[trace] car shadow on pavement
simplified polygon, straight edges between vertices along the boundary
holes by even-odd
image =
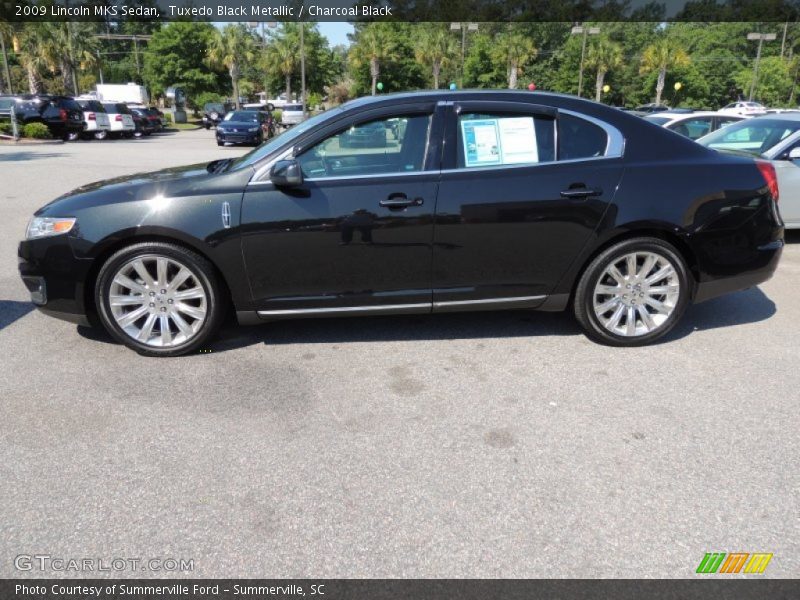
[[[246,327],[240,326],[230,319],[215,340],[201,351],[218,353],[259,344],[273,345],[313,343],[329,343],[417,341],[554,336],[580,336],[582,331],[570,312],[554,313],[516,310],[491,312],[457,313],[434,315],[409,315],[287,320]],[[766,320],[776,313],[776,305],[758,288],[751,289],[690,306],[680,323],[660,343],[666,343],[686,337],[695,331],[723,328]],[[83,337],[96,342],[116,343],[103,329],[78,326],[77,331]]]
[[[65,156],[65,153],[55,152],[43,152],[21,151],[5,153],[0,153],[0,162],[20,162],[34,159],[55,158]]]
[[[7,300],[0,300],[0,330],[2,330],[23,317],[35,309],[35,306],[29,302],[22,302]]]
[[[793,230],[789,230],[785,231],[785,241],[787,245],[800,244],[800,229],[795,229]]]

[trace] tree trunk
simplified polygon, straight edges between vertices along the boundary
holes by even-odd
[[[656,90],[656,95],[655,104],[661,104],[661,99],[663,91],[665,84],[666,72],[666,68],[660,68],[658,76]]]
[[[32,66],[28,66],[26,69],[28,79],[29,89],[30,94],[38,94],[40,91],[40,83],[36,69]]]
[[[596,101],[600,103],[601,99],[602,90],[604,83],[604,78],[606,73],[603,69],[598,69],[596,79]]]
[[[434,89],[439,89],[439,82],[441,67],[441,62],[437,61],[433,61],[433,77]]]
[[[8,88],[7,93],[13,94],[12,85],[10,79],[10,75],[8,61],[8,55],[7,50],[5,45],[5,41],[4,37],[0,33],[0,49],[2,52],[4,71],[3,75],[4,75],[6,83],[6,87]]]
[[[291,73],[285,73],[285,88],[286,102],[291,102]]]
[[[373,57],[370,61],[370,70],[372,81],[372,95],[376,95],[378,78],[380,74],[380,67],[379,62],[377,58]]]
[[[62,83],[64,88],[64,92],[66,95],[70,95],[70,90],[73,84],[73,72],[71,64],[67,60],[63,60],[61,64]],[[73,88],[72,95],[77,95],[77,90]]]
[[[517,89],[518,71],[518,66],[515,64],[511,64],[509,68],[509,89]]]

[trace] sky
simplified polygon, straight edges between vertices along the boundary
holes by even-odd
[[[318,26],[320,33],[328,39],[331,46],[335,46],[340,44],[349,45],[349,41],[347,38],[347,34],[354,31],[352,24],[345,22],[320,22]]]

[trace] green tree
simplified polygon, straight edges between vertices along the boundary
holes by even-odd
[[[190,98],[202,92],[213,91],[221,91],[224,87],[220,74],[214,72],[208,68],[206,61],[207,52],[215,31],[214,26],[209,23],[180,21],[173,22],[154,33],[144,53],[144,80],[154,97],[162,95],[169,86],[181,86]]]
[[[210,64],[215,67],[225,67],[231,79],[234,101],[238,109],[240,105],[239,81],[242,64],[253,61],[255,57],[255,43],[253,37],[244,24],[236,24],[230,23],[222,31],[216,30],[211,40],[207,53],[207,57]]]
[[[777,56],[769,56],[761,59],[759,66],[758,76],[756,81],[755,98],[763,104],[769,106],[786,106],[789,98],[792,93],[795,71],[793,63]],[[754,71],[752,66],[740,70],[735,76],[735,80],[740,89],[749,90],[752,84]]]
[[[415,44],[415,54],[416,60],[431,70],[434,89],[438,89],[442,68],[447,66],[453,61],[453,57],[457,55],[458,51],[456,43],[451,34],[439,22],[420,27]]]
[[[284,88],[287,102],[291,100],[292,78],[297,65],[298,53],[298,49],[293,45],[293,40],[284,35],[273,39],[267,48],[266,55],[266,64],[268,69],[280,74],[283,78],[285,84]]]
[[[586,67],[595,71],[596,75],[596,92],[595,101],[600,102],[606,74],[611,70],[615,69],[621,66],[623,61],[621,47],[616,43],[602,36],[601,38],[593,42],[586,55],[585,64]]]
[[[691,62],[689,56],[681,46],[673,39],[664,34],[656,41],[645,48],[642,56],[640,73],[645,74],[653,72],[657,73],[655,104],[660,104],[668,70],[678,67],[687,66]]]
[[[64,90],[73,95],[78,95],[80,91],[78,84],[78,71],[82,68],[92,68],[97,62],[97,54],[99,50],[98,40],[94,36],[96,32],[96,26],[92,23],[67,21],[65,22],[46,22],[43,32],[43,37],[40,41],[40,50],[53,71],[57,69],[60,73]]]
[[[493,57],[506,66],[507,71],[508,89],[517,89],[518,76],[522,69],[536,58],[538,51],[530,37],[519,31],[511,31],[498,35],[493,49]]]
[[[0,93],[4,93],[7,87],[8,93],[12,93],[12,85],[9,64],[9,59],[7,47],[7,43],[11,43],[15,29],[12,24],[4,20],[0,20],[0,52],[2,55],[3,63],[2,67],[3,71],[0,75]]]
[[[374,22],[366,25],[356,32],[355,42],[350,51],[349,58],[352,65],[358,70],[368,65],[371,81],[371,94],[376,95],[378,79],[381,73],[381,65],[399,58],[398,46],[391,29],[393,24],[378,22]]]
[[[46,49],[49,42],[47,31],[48,24],[44,22],[26,22],[22,28],[14,33],[13,40],[13,47],[27,76],[28,89],[31,94],[37,94],[43,92],[42,73],[52,66]]]

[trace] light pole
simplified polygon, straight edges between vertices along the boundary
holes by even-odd
[[[466,37],[467,31],[477,31],[479,27],[478,23],[470,22],[451,22],[450,27],[451,31],[456,31],[460,30],[462,35],[461,48],[460,86],[462,90],[464,87],[464,71],[465,57]]]
[[[596,27],[588,27],[577,25],[571,28],[571,35],[583,35],[582,43],[581,56],[579,71],[578,96],[581,97],[582,93],[583,71],[584,67],[585,53],[588,35],[596,35],[600,33],[600,28]]]
[[[304,34],[304,22],[300,20],[300,47],[301,69],[301,103],[304,121],[307,116],[306,99],[306,82],[305,57]]]
[[[775,33],[764,33],[752,32],[747,34],[747,40],[758,40],[759,44],[758,43],[757,55],[755,60],[754,71],[749,96],[749,101],[753,100],[757,82],[759,66],[763,43],[765,41],[773,41],[777,37]]]

